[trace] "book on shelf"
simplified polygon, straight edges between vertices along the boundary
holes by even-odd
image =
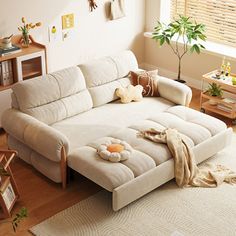
[[[236,98],[225,98],[221,101],[223,101],[230,104],[235,104],[236,102]]]
[[[14,80],[13,82],[13,74],[12,61],[10,60],[6,60],[8,61],[2,61],[0,64],[0,85],[5,86],[7,86],[13,84]]]
[[[223,111],[230,113],[232,112],[232,107],[227,106],[223,104],[217,104],[217,108]]]
[[[5,49],[0,47],[0,56],[6,56],[7,55],[16,53],[21,52],[21,48],[15,45],[12,45],[12,47]]]

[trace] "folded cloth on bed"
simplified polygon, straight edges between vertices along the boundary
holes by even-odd
[[[202,187],[216,187],[224,182],[231,183],[236,183],[236,173],[225,167],[221,165],[214,165],[198,168],[196,164],[194,154],[183,138],[177,130],[169,128],[161,132],[154,129],[139,132],[138,136],[145,138],[157,143],[166,143],[174,159],[174,163],[175,177],[176,182],[179,187],[191,186]]]

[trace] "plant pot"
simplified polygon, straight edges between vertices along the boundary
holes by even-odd
[[[175,81],[185,84],[187,82],[185,80],[179,79],[175,79]]]
[[[218,104],[217,101],[210,99],[209,102],[209,104],[214,106]]]

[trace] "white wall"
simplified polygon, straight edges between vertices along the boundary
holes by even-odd
[[[115,21],[110,21],[107,19],[108,11],[108,5],[111,0],[97,0],[99,7],[93,12],[89,12],[88,0],[45,0],[35,1],[23,0],[19,1],[11,0],[0,0],[0,37],[8,35],[12,33],[18,34],[17,28],[21,23],[21,17],[25,16],[28,21],[33,22],[41,21],[44,26],[32,30],[31,33],[35,39],[47,45],[48,59],[48,65],[49,71],[54,71],[69,66],[78,64],[95,57],[99,57],[117,52],[129,48],[133,50],[137,56],[140,63],[143,62],[144,51],[144,42],[143,33],[145,25],[145,0],[126,0],[126,17]],[[52,44],[48,42],[48,25],[53,23],[56,19],[60,19],[61,15],[70,13],[75,13],[75,33],[73,39],[63,42],[59,42]]]
[[[182,74],[185,80],[190,81],[190,85],[197,87],[199,86],[202,75],[212,70],[219,68],[221,64],[222,60],[222,55],[218,55],[210,54],[206,52],[202,52],[200,55],[194,54],[189,54],[184,57],[183,60]],[[171,50],[168,46],[159,47],[159,46],[154,40],[149,38],[145,38],[145,49],[144,47],[145,55],[145,62],[147,67],[155,66],[159,68],[162,75],[175,77],[177,74],[178,60]],[[160,17],[160,0],[146,0],[146,31],[152,31],[157,21]],[[232,71],[236,72],[236,60],[230,60],[232,67]],[[166,14],[163,11],[162,14]]]

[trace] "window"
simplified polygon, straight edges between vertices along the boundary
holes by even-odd
[[[177,19],[179,15],[191,16],[198,22],[206,25],[206,30],[207,40],[231,46],[236,47],[236,0],[171,0],[171,19]]]

